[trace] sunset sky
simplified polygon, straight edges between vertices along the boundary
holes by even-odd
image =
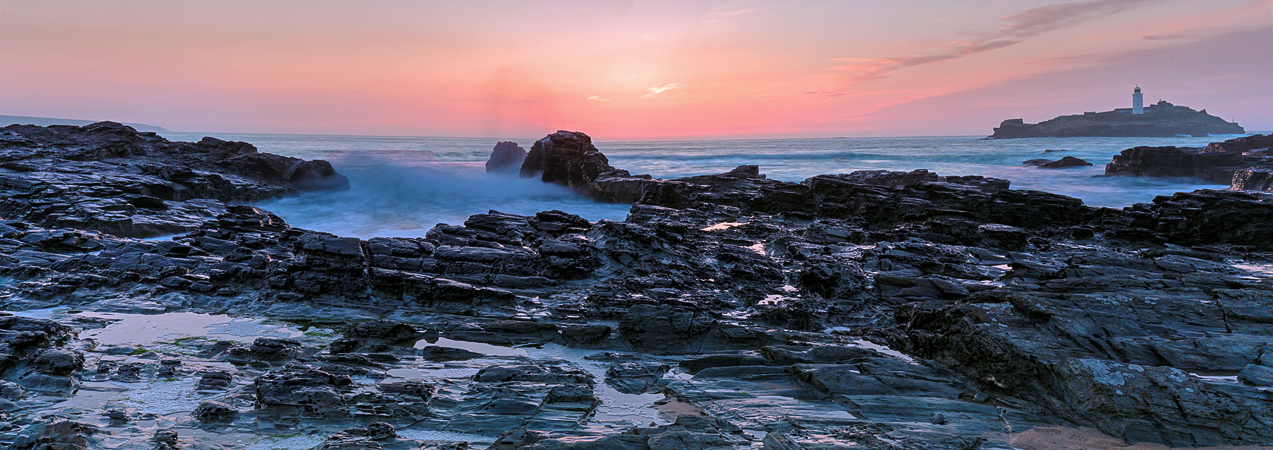
[[[1128,107],[1133,85],[1144,88],[1147,103],[1163,99],[1236,120],[1250,131],[1273,131],[1273,0],[1091,0],[1072,2],[1013,0],[917,1],[840,0],[773,2],[745,1],[379,1],[0,0],[0,114],[148,123],[179,131],[501,137],[542,135],[557,129],[582,130],[600,139],[721,138],[931,135],[987,135],[1000,120],[1019,117],[1034,122],[1059,115]]]

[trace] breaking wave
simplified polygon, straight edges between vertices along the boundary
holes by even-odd
[[[408,165],[380,164],[373,161],[364,161],[356,165],[343,166],[334,161],[336,168],[350,178],[351,189],[347,191],[310,193],[259,205],[277,214],[293,226],[360,238],[381,237],[419,237],[438,224],[462,224],[469,216],[494,210],[514,214],[532,215],[537,212],[556,209],[580,215],[590,220],[623,220],[631,206],[595,203],[565,187],[515,176],[486,174],[482,162],[416,162]]]

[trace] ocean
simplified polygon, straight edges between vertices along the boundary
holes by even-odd
[[[1123,149],[1139,146],[1201,146],[1237,136],[1154,138],[1046,138],[987,140],[979,136],[942,137],[834,138],[800,139],[650,141],[610,141],[594,138],[594,143],[616,167],[664,179],[725,172],[741,164],[759,164],[761,172],[774,179],[797,182],[814,175],[869,170],[899,170],[927,169],[940,175],[981,175],[1011,180],[1013,189],[1041,190],[1076,197],[1093,206],[1123,207],[1180,191],[1225,187],[1188,179],[1103,177],[1104,165]],[[308,159],[326,159],[351,180],[352,190],[341,192],[314,193],[258,204],[298,227],[357,237],[419,237],[439,223],[460,224],[471,215],[493,210],[521,215],[556,209],[594,220],[624,220],[630,206],[594,203],[562,187],[514,177],[487,176],[483,166],[496,142],[512,140],[528,150],[537,138],[454,138],[201,133],[161,133],[171,140],[197,141],[204,136],[250,142],[261,151]],[[1063,169],[1040,169],[1021,165],[1023,161],[1036,158],[1057,159],[1069,155],[1089,161],[1094,166]]]

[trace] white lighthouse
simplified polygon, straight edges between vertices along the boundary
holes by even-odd
[[[1143,108],[1143,98],[1140,86],[1136,86],[1133,93],[1132,100],[1132,114],[1140,115],[1144,113]]]

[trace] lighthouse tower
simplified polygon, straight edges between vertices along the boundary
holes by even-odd
[[[1140,115],[1144,113],[1143,108],[1143,98],[1140,86],[1136,86],[1133,93],[1132,100],[1132,114]]]

